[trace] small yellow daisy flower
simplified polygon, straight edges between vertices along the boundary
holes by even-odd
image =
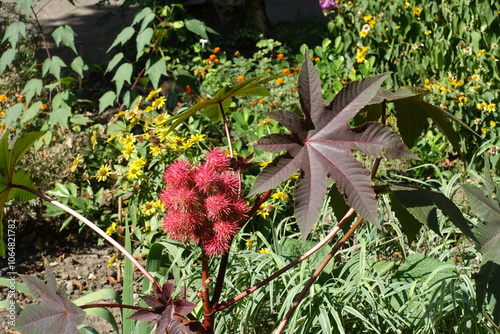
[[[111,168],[110,166],[106,164],[107,165],[102,165],[98,171],[97,172],[96,177],[99,182],[102,182],[106,180],[110,175]]]

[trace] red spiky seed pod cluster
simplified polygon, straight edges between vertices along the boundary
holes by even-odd
[[[193,242],[199,244],[207,255],[212,257],[221,255],[229,251],[231,240],[241,227],[241,223],[248,219],[249,208],[245,201],[240,197],[239,190],[241,186],[238,176],[230,169],[231,160],[223,150],[215,149],[207,153],[205,161],[202,165],[194,166],[185,161],[176,161],[166,169],[163,178],[166,188],[162,191],[160,198],[166,207],[163,229],[173,239],[185,242]]]

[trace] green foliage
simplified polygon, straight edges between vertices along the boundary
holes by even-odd
[[[55,56],[40,60],[40,66],[18,60],[30,55],[26,40],[32,32],[22,19],[7,26],[1,40],[0,72],[19,79],[19,92],[7,91],[0,96],[0,130],[5,132],[0,143],[0,207],[11,198],[26,200],[33,195],[12,185],[35,187],[27,171],[13,169],[30,146],[49,148],[58,130],[68,136],[79,132],[90,141],[66,170],[72,177],[46,193],[93,219],[111,235],[118,234],[121,221],[116,208],[117,198],[126,198],[125,212],[130,218],[131,230],[125,225],[127,249],[137,239],[135,253],[147,256],[147,268],[162,284],[175,279],[177,296],[182,285],[190,288],[187,303],[198,303],[192,314],[199,318],[211,312],[199,299],[196,292],[215,291],[215,269],[225,267],[223,258],[209,261],[210,283],[200,281],[200,249],[171,240],[162,231],[162,203],[158,199],[163,185],[162,172],[175,159],[197,159],[212,146],[231,148],[239,164],[249,169],[242,175],[244,195],[263,180],[256,175],[273,170],[277,151],[291,151],[284,145],[311,146],[302,162],[337,181],[323,201],[328,185],[312,176],[304,188],[304,177],[287,179],[296,169],[307,171],[303,164],[279,177],[288,180],[261,204],[257,196],[254,216],[235,239],[230,254],[220,300],[229,299],[265,279],[316,245],[350,209],[346,202],[371,221],[382,226],[382,232],[367,224],[362,226],[322,272],[308,296],[290,320],[289,332],[422,333],[464,332],[493,333],[495,325],[488,321],[490,313],[497,324],[500,320],[499,303],[498,222],[499,210],[494,181],[499,159],[498,94],[495,82],[498,78],[498,4],[484,0],[476,2],[477,13],[466,0],[440,3],[393,1],[386,3],[365,0],[340,3],[340,8],[328,15],[332,39],[326,38],[318,45],[302,46],[300,54],[288,47],[301,44],[260,38],[251,57],[210,45],[209,37],[214,32],[201,21],[186,16],[182,5],[148,6],[143,1],[132,23],[118,34],[108,51],[112,57],[101,69],[76,54],[75,35],[70,25],[58,27],[50,35],[58,47],[70,48],[76,56],[68,61]],[[216,313],[215,333],[264,333],[273,331],[313,272],[330,251],[328,246],[228,309]],[[381,162],[342,146],[327,147],[355,164],[364,175],[353,173],[355,186],[362,177],[369,198],[353,195],[342,186],[343,178],[320,164],[312,156],[324,146],[312,150],[311,138],[343,133],[341,127],[365,137],[369,129],[393,129],[421,160],[403,174],[408,162],[382,161],[378,179],[370,180],[364,170]],[[474,170],[489,160],[493,167],[484,171],[484,190],[471,185],[455,186],[466,177],[480,178]],[[81,94],[92,75],[115,86],[102,85],[90,98]],[[104,289],[74,303],[79,306],[106,296],[119,300],[113,292]],[[90,307],[84,311],[104,318],[118,332],[118,325],[109,311]],[[469,217],[469,207],[459,200],[462,192],[467,195],[471,211],[482,221],[471,230],[464,216]],[[147,330],[147,323],[126,320],[122,326],[127,332]],[[390,70],[394,73],[380,90],[382,76],[357,80]],[[327,112],[339,114],[342,120],[326,128]],[[272,152],[261,152],[249,143],[266,141]],[[462,160],[450,168],[443,165],[455,152]],[[126,286],[131,286],[133,267],[126,261]],[[62,215],[60,207],[48,205],[47,216]],[[292,207],[306,204],[307,220],[299,209],[295,219]],[[132,289],[126,289],[123,301],[133,304]],[[471,278],[477,269],[478,250],[483,259],[474,283]],[[142,292],[151,294],[150,280],[144,280]],[[10,134],[22,133],[12,146],[8,144]],[[32,0],[17,2],[28,13]],[[373,156],[387,156],[393,143]],[[456,173],[469,158],[468,173]],[[372,154],[365,141],[355,148]],[[82,326],[79,331],[88,333],[96,330]],[[249,164],[250,154],[261,167]],[[289,130],[291,135],[270,135]],[[287,197],[295,190],[294,203]],[[321,196],[302,196],[319,191]],[[369,211],[354,203],[360,200]],[[167,316],[169,324],[179,321]],[[277,180],[265,189],[277,187]]]

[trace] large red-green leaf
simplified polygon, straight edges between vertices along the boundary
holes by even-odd
[[[20,314],[16,321],[15,329],[24,334],[37,334],[42,333],[65,334],[79,333],[75,326],[82,324],[86,314],[77,306],[69,300],[63,289],[58,289],[55,278],[50,267],[46,260],[45,264],[46,276],[46,284],[37,278],[33,276],[20,275],[25,283],[36,298],[40,298],[41,302],[37,304],[27,306]]]
[[[163,284],[162,291],[155,291],[155,296],[148,295],[140,297],[152,308],[144,308],[137,311],[128,318],[143,321],[152,321],[156,323],[156,334],[164,333],[179,334],[186,334],[197,333],[200,325],[199,322],[190,320],[187,316],[197,305],[190,302],[185,299],[184,292],[178,299],[174,299],[172,295],[175,287],[169,283]]]
[[[270,152],[288,151],[265,168],[255,181],[251,194],[259,193],[275,187],[296,171],[301,169],[301,176],[297,182],[294,195],[295,205],[295,215],[304,240],[318,219],[327,191],[327,178],[331,177],[336,183],[338,188],[346,197],[346,202],[362,216],[372,223],[378,226],[377,201],[367,170],[352,156],[351,151],[355,149],[376,157],[403,158],[417,158],[389,128],[378,123],[367,123],[353,129],[347,124],[376,94],[382,82],[389,74],[385,74],[350,83],[326,106],[323,101],[319,76],[311,61],[306,56],[300,72],[298,89],[303,115],[303,119],[290,111],[277,111],[268,115],[283,124],[291,133],[287,134],[275,134],[259,139],[255,148]]]

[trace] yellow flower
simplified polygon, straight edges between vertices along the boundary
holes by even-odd
[[[141,212],[146,215],[151,215],[155,213],[156,213],[155,201],[150,201],[148,202],[147,202],[141,206]]]
[[[115,223],[113,223],[107,228],[106,233],[108,235],[112,235],[116,230],[116,228],[117,224]]]
[[[271,198],[284,201],[285,202],[287,202],[289,200],[289,196],[283,192],[281,191],[279,191],[275,193],[271,196]]]
[[[360,49],[356,49],[356,54],[355,58],[358,63],[363,63],[365,60],[366,55],[370,47],[368,46],[364,46]]]
[[[370,31],[371,30],[370,25],[366,24],[364,26],[363,24],[362,30],[360,32],[360,37],[363,38],[367,37]]]
[[[488,105],[487,103],[483,101],[483,102],[480,103],[476,105],[476,108],[479,110],[484,110]]]
[[[468,98],[464,96],[460,96],[458,99],[458,103],[460,107],[461,106],[464,107],[468,101]]]
[[[131,167],[127,173],[127,179],[131,180],[137,178],[143,174],[143,173],[142,169],[132,168]]]
[[[491,103],[487,105],[484,109],[489,112],[496,111],[496,104],[492,103]]]
[[[197,143],[205,141],[205,138],[206,134],[195,134],[191,136],[189,140],[193,143]]]
[[[480,80],[480,76],[476,74],[475,74],[471,76],[471,80],[474,81],[478,81]]]
[[[72,163],[72,167],[70,168],[70,172],[74,172],[80,163],[81,162],[83,161],[82,156],[79,154],[77,154],[77,155],[73,162]]]
[[[136,159],[130,163],[130,168],[141,169],[146,165],[146,161],[143,157],[139,157],[141,158]]]
[[[6,101],[7,99],[7,98],[6,94],[1,94],[0,97],[0,103],[2,103]]]
[[[373,29],[375,27],[376,21],[377,20],[370,20],[368,23],[368,25],[371,26],[369,27]]]
[[[347,77],[343,77],[341,80],[341,83],[344,85],[348,83],[348,78]]]
[[[267,118],[263,120],[258,123],[258,126],[262,126],[267,124],[273,122],[273,119]]]
[[[154,145],[150,146],[150,153],[151,153],[153,157],[155,157],[159,156],[162,152],[164,148],[163,145],[159,144],[160,145]]]
[[[477,54],[477,56],[478,58],[486,54],[486,50],[484,49],[480,49]]]
[[[271,251],[267,248],[263,248],[258,252],[261,254],[271,254]]]
[[[165,123],[168,117],[166,114],[161,114],[154,119],[154,123],[157,125],[161,125]]]
[[[104,181],[108,178],[110,174],[111,168],[109,165],[102,165],[98,171],[97,172],[96,177],[99,182],[103,182]]]
[[[417,7],[416,7],[412,9],[413,14],[418,16],[419,15],[421,14],[421,9]]]
[[[149,93],[145,100],[145,101],[149,101],[153,99],[156,95],[162,91],[162,89],[160,88],[156,89],[158,90],[154,90]]]
[[[270,215],[268,214],[274,210],[274,206],[271,204],[267,202],[263,202],[265,203],[262,203],[256,213],[264,218]]]
[[[363,17],[363,21],[365,22],[369,22],[372,18],[372,15],[366,15]]]
[[[264,167],[270,164],[272,162],[270,161],[263,161],[265,162],[261,162],[259,165],[262,167]]]
[[[164,211],[165,209],[164,210],[164,205],[163,201],[159,199],[160,200],[155,201],[155,207],[160,211]]]
[[[160,97],[156,99],[155,100],[152,104],[152,106],[154,109],[158,109],[164,106],[166,101],[166,98],[164,97]]]
[[[124,137],[122,137],[119,139],[119,143],[125,145],[123,146],[131,145],[135,143],[135,138],[132,134],[128,134]]]
[[[90,140],[92,144],[92,149],[95,149],[95,147],[97,143],[97,131],[94,130],[93,132]]]
[[[134,146],[132,145],[125,145],[124,149],[120,151],[125,159],[128,160],[131,158],[134,153],[137,153]]]
[[[486,129],[482,127],[481,130],[482,133],[485,134],[487,133],[487,130]]]
[[[431,30],[427,30],[423,33],[426,35],[429,35],[433,32]]]
[[[492,120],[490,120],[490,125],[491,127],[495,127],[496,126],[496,122]]]

